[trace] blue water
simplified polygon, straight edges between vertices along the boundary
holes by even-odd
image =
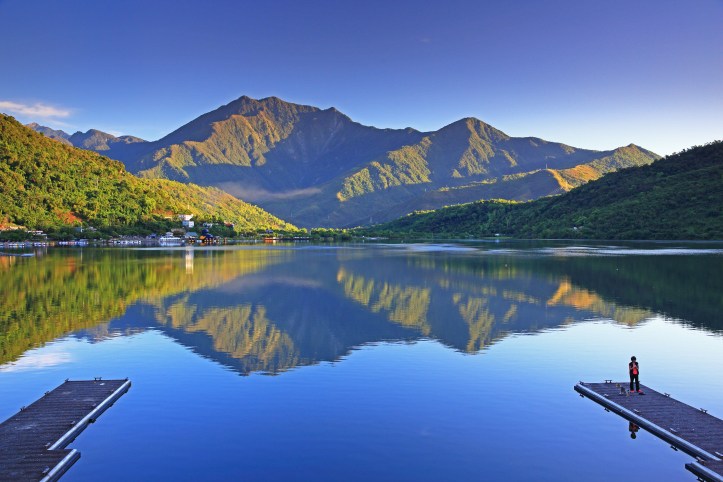
[[[6,304],[2,311],[6,358],[0,368],[0,416],[3,420],[67,378],[131,378],[133,388],[70,445],[83,455],[62,479],[67,481],[106,480],[591,480],[696,480],[683,466],[692,459],[642,430],[632,440],[625,420],[578,396],[571,388],[578,381],[626,380],[629,356],[638,356],[642,383],[723,418],[723,329],[720,318],[723,253],[718,245],[543,245],[504,243],[469,243],[453,245],[284,246],[185,250],[49,250],[33,259],[16,259],[0,267],[5,296],[31,300],[28,304]],[[49,338],[36,338],[26,350],[13,349],[13,328],[34,322]],[[70,329],[56,333],[50,327],[69,313]],[[112,317],[103,319],[105,306],[113,304]]]

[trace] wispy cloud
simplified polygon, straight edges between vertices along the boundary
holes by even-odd
[[[70,110],[56,107],[41,103],[27,104],[10,101],[0,100],[0,111],[5,111],[16,114],[19,114],[46,119],[63,118],[70,116],[71,112]]]
[[[68,123],[54,119],[46,119],[44,122],[50,127],[56,128],[71,129],[77,128],[78,127],[74,124]]]

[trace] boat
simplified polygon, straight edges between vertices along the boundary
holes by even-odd
[[[18,253],[0,252],[0,256],[20,257],[31,257],[35,256],[35,253]]]
[[[184,244],[184,240],[181,238],[175,237],[171,232],[167,232],[164,236],[160,237],[158,241],[161,246],[180,246]]]

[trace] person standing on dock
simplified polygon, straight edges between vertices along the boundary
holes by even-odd
[[[630,392],[632,393],[636,391],[639,393],[642,393],[640,389],[639,378],[639,366],[635,356],[632,356],[629,365],[630,387]]]

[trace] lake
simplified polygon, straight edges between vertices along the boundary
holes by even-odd
[[[154,249],[50,248],[31,258],[0,257],[0,417],[2,421],[67,379],[131,378],[132,389],[70,445],[83,455],[64,477],[63,481],[218,480],[470,480],[603,481],[618,480],[695,481],[683,465],[693,459],[641,429],[633,440],[626,421],[572,391],[578,381],[626,380],[630,355],[638,356],[641,383],[723,418],[723,243],[543,243],[504,241],[445,244],[395,244],[291,245]]]

